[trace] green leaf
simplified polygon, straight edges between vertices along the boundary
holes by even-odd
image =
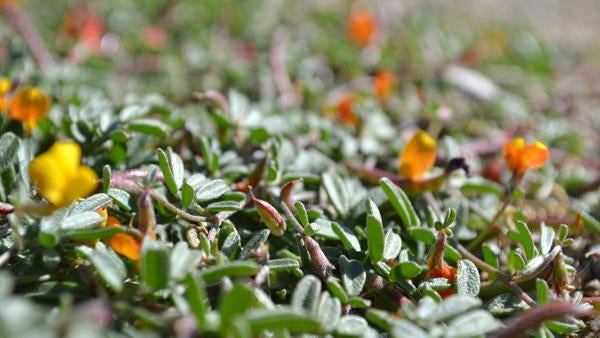
[[[451,208],[447,210],[444,216],[443,227],[445,228],[449,227],[453,224],[456,219],[457,213],[456,215],[456,211],[452,208]]]
[[[260,270],[260,266],[254,262],[250,261],[233,261],[214,266],[209,267],[201,271],[200,274],[201,276],[207,284],[218,282],[221,278],[226,277],[247,277],[251,276],[255,274]]]
[[[386,233],[384,241],[384,248],[383,257],[385,260],[396,259],[401,251],[402,244],[401,237],[390,229]]]
[[[62,231],[69,231],[81,229],[87,229],[95,227],[100,224],[104,222],[105,220],[100,214],[94,211],[86,211],[76,214],[70,215],[64,218],[61,223],[60,227]]]
[[[536,296],[537,294],[536,300],[539,305],[543,305],[547,303],[548,303],[548,297],[550,293],[550,291],[548,285],[545,280],[541,279],[537,278],[539,279],[536,279]]]
[[[322,332],[321,323],[307,315],[299,313],[295,310],[288,309],[281,307],[274,310],[266,310],[260,309],[249,312],[245,317],[252,331],[258,336],[259,333],[266,331],[271,331],[286,330],[293,334],[308,333],[318,334]]]
[[[134,204],[132,199],[130,195],[126,192],[120,189],[112,188],[110,188],[107,192],[108,195],[112,198],[114,203],[116,204],[122,209],[126,211],[131,211]]]
[[[165,184],[171,193],[175,196],[179,196],[179,191],[183,183],[184,176],[184,170],[183,163],[180,157],[169,147],[166,152],[161,149],[157,149],[157,153],[158,157],[159,165],[164,177]]]
[[[235,254],[239,252],[241,240],[240,236],[238,232],[234,230],[228,234],[223,243],[221,247],[221,252],[230,259],[234,258]]]
[[[181,201],[182,207],[183,209],[187,209],[191,204],[194,200],[194,197],[195,193],[193,187],[186,182],[184,182],[181,188]]]
[[[561,250],[561,246],[555,246],[550,252],[544,255],[538,256],[531,260],[522,268],[518,272],[514,277],[514,280],[518,282],[526,281],[534,278],[538,276],[553,262],[555,258]]]
[[[259,303],[253,291],[245,285],[239,284],[235,284],[231,290],[221,297],[219,304],[219,311],[221,318],[221,331],[224,336],[229,332],[232,325],[236,321],[236,317],[240,316]]]
[[[320,280],[316,277],[312,275],[306,275],[299,281],[295,288],[291,298],[290,304],[292,308],[301,309],[309,313],[315,313],[319,302],[319,298],[321,291],[321,284]]]
[[[480,307],[482,303],[481,299],[465,295],[452,295],[445,299],[422,319],[433,322],[442,322],[460,315],[470,310]]]
[[[91,253],[89,257],[90,260],[104,281],[108,284],[110,288],[119,293],[123,288],[126,275],[126,269],[123,261],[119,258],[115,252],[109,249],[101,242],[99,242]]]
[[[432,245],[436,240],[436,235],[434,230],[430,228],[426,227],[416,227],[409,230],[409,236],[412,238],[422,242],[428,245]]]
[[[298,261],[294,259],[290,258],[283,258],[279,259],[272,259],[267,262],[269,269],[272,272],[276,272],[290,270],[298,268],[300,268],[300,265]]]
[[[4,132],[0,138],[0,172],[4,171],[10,166],[14,163],[21,141],[14,133],[10,132]]]
[[[297,211],[297,215],[301,225],[305,228],[309,226],[309,218],[305,207],[303,203],[299,202],[296,202],[295,205]]]
[[[169,126],[159,120],[153,119],[139,119],[128,122],[128,130],[152,136],[155,136],[163,138],[167,136],[170,130]]]
[[[320,321],[323,328],[326,332],[333,330],[337,325],[340,319],[342,311],[342,307],[341,303],[339,299],[331,296],[326,292],[322,292],[318,305],[315,317]]]
[[[217,180],[212,180],[205,183],[198,188],[196,192],[196,199],[198,202],[202,202],[211,200],[216,199],[220,197],[231,190],[224,180],[220,179],[215,179]]]
[[[589,229],[593,231],[597,234],[600,234],[600,222],[587,212],[580,210],[578,212],[582,219],[585,226]]]
[[[459,295],[478,296],[480,289],[480,276],[478,271],[475,265],[470,261],[465,259],[458,261],[457,268],[456,279],[455,283],[457,292]]]
[[[124,229],[120,227],[111,226],[109,227],[85,228],[81,229],[76,229],[63,232],[63,235],[73,240],[93,240],[106,238],[114,235],[118,233],[123,233]]]
[[[379,210],[372,200],[368,199],[366,202],[367,216],[366,225],[368,250],[371,262],[377,262],[383,260],[384,246],[384,231]]]
[[[394,338],[430,338],[428,333],[418,326],[407,320],[403,319],[397,319],[393,322],[390,334]]]
[[[455,319],[450,322],[445,332],[445,338],[465,338],[479,336],[494,331],[503,327],[502,323],[493,317],[489,312],[482,310],[474,310]]]
[[[529,229],[525,222],[517,221],[516,223],[517,231],[508,231],[508,237],[514,240],[522,245],[527,259],[532,259],[536,253],[534,243]]]
[[[110,187],[111,175],[112,177],[111,167],[108,165],[104,165],[102,172],[102,191],[106,193],[109,189]]]
[[[234,201],[218,201],[216,202],[210,203],[210,204],[206,206],[206,210],[212,213],[214,213],[224,211],[237,211],[241,209],[241,205],[240,202]]]
[[[368,329],[368,325],[367,321],[363,318],[359,316],[355,315],[346,315],[341,317],[336,330],[339,335],[346,336],[359,337],[363,335]]]
[[[203,279],[188,273],[184,280],[185,290],[185,297],[196,320],[198,331],[203,332],[207,326],[206,320],[206,315],[208,311],[208,299],[204,285]]]
[[[351,230],[344,226],[338,224],[332,221],[331,226],[332,231],[335,233],[346,249],[351,249],[355,251],[360,252],[361,250],[360,243],[358,239],[355,234]]]
[[[164,288],[168,286],[169,278],[170,264],[169,255],[166,249],[146,238],[143,242],[142,248],[141,273],[141,279],[149,286],[152,291],[156,291]]]
[[[335,176],[335,177],[325,173],[322,177],[322,183],[329,200],[340,216],[345,217],[349,210],[350,199],[348,191],[344,181],[339,177]]]
[[[239,256],[239,260],[246,260],[250,256],[252,252],[257,250],[263,243],[265,243],[269,236],[270,232],[268,229],[263,229],[254,233],[254,234],[243,247],[241,251]]]
[[[195,270],[197,266],[201,261],[202,257],[201,251],[189,249],[188,244],[183,241],[179,241],[175,246],[171,254],[170,259],[170,275],[172,279],[179,281],[183,279],[187,274]]]
[[[522,299],[512,293],[505,293],[499,295],[495,297],[486,304],[485,307],[491,313],[496,316],[507,316],[530,308]]]
[[[576,332],[580,330],[580,327],[579,327],[575,324],[568,323],[556,321],[547,321],[543,324],[553,332],[562,335],[567,335]]]
[[[393,183],[387,178],[383,178],[379,180],[379,184],[384,191],[390,202],[402,220],[403,224],[408,228],[417,227],[421,224],[411,203],[404,191],[399,187]]]
[[[337,298],[342,302],[345,303],[348,301],[349,297],[342,285],[338,282],[338,280],[331,276],[327,278],[326,283],[327,286],[329,291]]]
[[[419,290],[431,289],[435,291],[439,291],[448,289],[452,287],[452,285],[447,279],[443,278],[430,278],[420,283],[418,287]]]
[[[62,221],[64,214],[64,210],[60,210],[48,216],[42,218],[40,223],[40,227],[39,240],[42,245],[49,248],[53,247],[58,244],[59,240],[60,225]]]
[[[422,269],[419,264],[412,261],[406,261],[398,264],[391,269],[390,274],[390,279],[393,281],[398,281],[406,279],[410,279],[415,277],[421,273]]]
[[[497,269],[499,266],[499,258],[493,250],[488,244],[485,244],[481,246],[484,262],[493,267]]]
[[[360,261],[354,260],[348,260],[343,254],[339,259],[341,279],[344,286],[349,296],[354,296],[359,295],[363,288],[366,281],[366,272],[363,265]]]
[[[555,235],[555,230],[550,227],[542,223],[540,226],[540,249],[542,254],[547,254],[550,250],[552,247],[554,241]]]
[[[80,213],[88,211],[95,211],[110,204],[112,201],[111,197],[104,193],[100,193],[88,197],[80,202],[71,209],[70,214],[74,215]]]

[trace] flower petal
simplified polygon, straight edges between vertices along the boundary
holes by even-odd
[[[408,142],[400,154],[399,159],[399,168],[400,174],[412,181],[423,177],[435,162],[436,154],[436,141],[424,131],[418,131]]]
[[[110,237],[108,241],[110,246],[118,253],[122,255],[127,257],[132,260],[140,260],[140,242],[136,239],[130,235],[124,233],[120,233],[114,235]]]

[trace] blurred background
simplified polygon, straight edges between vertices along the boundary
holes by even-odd
[[[219,0],[148,0],[140,1],[24,0],[12,5],[16,11],[29,18],[56,64],[44,77],[37,76],[34,58],[29,51],[27,39],[15,29],[12,16],[5,11],[0,27],[0,72],[12,78],[27,78],[53,88],[55,98],[68,102],[105,94],[115,103],[128,101],[133,96],[153,94],[167,101],[184,105],[194,101],[194,93],[215,90],[225,92],[235,88],[265,109],[272,110],[288,107],[321,113],[336,106],[345,93],[355,93],[364,98],[374,98],[371,83],[375,75],[383,71],[392,73],[395,84],[390,98],[376,103],[397,123],[431,118],[440,106],[449,108],[451,120],[467,136],[488,136],[501,129],[513,133],[526,130],[550,144],[574,154],[598,158],[598,123],[592,118],[598,111],[600,95],[596,35],[600,28],[600,2],[592,0],[500,1],[485,0],[425,1],[272,0],[258,1]],[[352,15],[365,12],[371,17],[373,27],[359,23],[359,29],[373,30],[364,42],[348,31]],[[288,103],[280,101],[289,93]]]

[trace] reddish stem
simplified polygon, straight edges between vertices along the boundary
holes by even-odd
[[[564,303],[551,303],[524,312],[518,315],[513,319],[509,321],[505,329],[491,337],[496,338],[514,338],[525,337],[529,331],[538,327],[544,322],[548,320],[559,319],[565,316],[584,317],[588,317],[592,318],[597,314],[592,310],[588,309],[576,304]]]

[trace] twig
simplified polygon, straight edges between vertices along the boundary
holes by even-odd
[[[525,337],[529,331],[536,328],[545,321],[553,319],[559,319],[565,316],[586,317],[593,317],[596,313],[594,311],[576,304],[564,303],[553,303],[544,305],[532,310],[526,311],[519,315],[508,323],[507,327],[500,332],[492,336],[494,338],[514,338]]]
[[[452,237],[451,240],[453,245],[459,252],[462,256],[468,259],[476,265],[480,269],[487,272],[491,275],[495,276],[502,282],[512,289],[515,294],[531,307],[534,308],[538,306],[533,299],[518,286],[511,276],[491,266],[480,259],[474,255],[463,246],[456,238]]]
[[[273,78],[278,91],[280,93],[279,102],[280,106],[283,108],[289,107],[295,104],[296,100],[296,96],[292,82],[290,79],[286,66],[285,53],[285,43],[286,33],[284,29],[280,28],[275,33],[271,42],[270,59],[271,70],[273,74]]]
[[[33,57],[36,61],[42,71],[47,72],[54,66],[54,61],[50,53],[36,31],[27,15],[16,5],[10,2],[3,1],[5,2],[0,3],[0,10],[3,14],[11,26],[22,36],[29,48]]]

